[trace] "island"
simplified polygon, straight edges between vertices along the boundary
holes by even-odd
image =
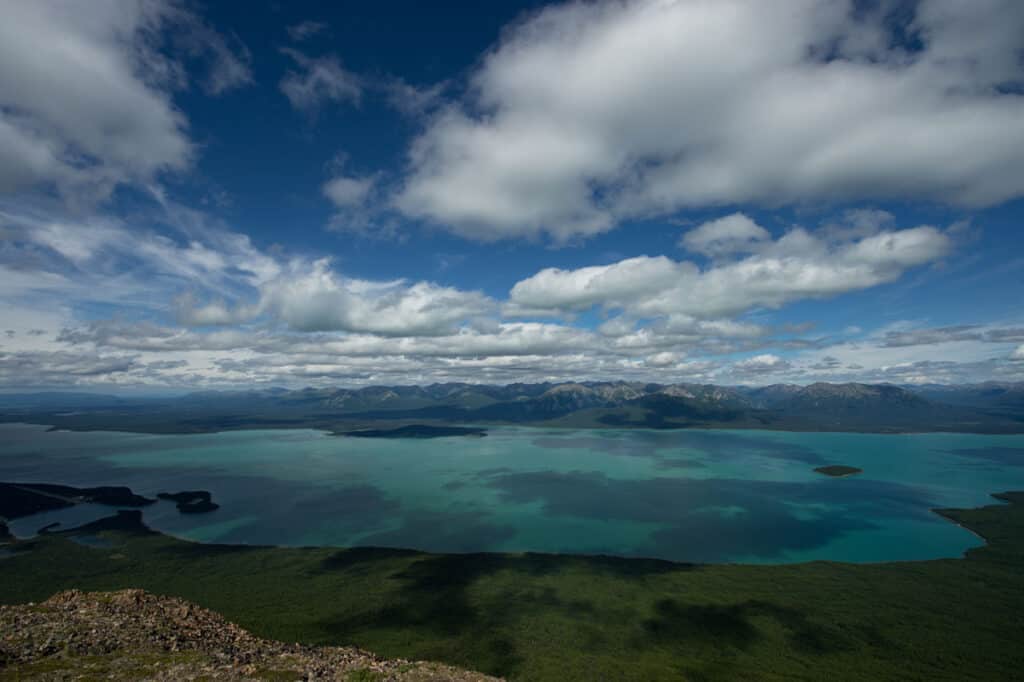
[[[211,492],[198,490],[196,491],[184,491],[176,493],[158,493],[157,497],[163,500],[174,501],[179,512],[185,514],[190,514],[211,512],[219,508],[219,505],[213,502]]]
[[[481,428],[414,424],[388,429],[367,429],[336,433],[338,435],[361,438],[400,438],[423,439],[460,436],[477,437],[483,437],[487,435],[486,429]]]
[[[815,468],[814,471],[830,477],[846,477],[862,473],[862,469],[855,467],[843,465],[828,465]]]

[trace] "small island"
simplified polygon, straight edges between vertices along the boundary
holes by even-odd
[[[176,493],[158,493],[157,498],[175,502],[178,512],[185,514],[191,514],[211,512],[219,508],[219,505],[213,502],[211,493],[207,491],[184,491]]]
[[[855,467],[843,465],[828,465],[815,468],[814,471],[830,477],[843,477],[850,476],[862,473],[862,469]]]
[[[367,429],[337,433],[336,435],[363,438],[403,438],[424,439],[461,436],[476,437],[483,437],[487,435],[486,429],[469,427],[441,426],[415,424],[389,429]]]

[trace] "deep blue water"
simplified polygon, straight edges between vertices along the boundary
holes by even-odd
[[[989,493],[1024,488],[1024,437],[951,434],[889,435],[747,431],[558,430],[530,428],[494,428],[487,437],[422,440],[347,439],[309,430],[256,430],[194,435],[49,432],[42,426],[0,425],[0,480],[85,485],[120,484],[146,495],[189,489],[209,489],[222,508],[209,514],[181,515],[169,501],[144,509],[146,523],[159,530],[199,541],[288,545],[383,546],[450,552],[483,551],[528,551],[633,555],[684,561],[791,562],[820,559],[863,562],[959,556],[982,540],[930,511],[938,507],[969,507],[992,503]],[[10,524],[15,535],[27,535],[55,520],[67,527],[111,513],[109,508],[86,504],[75,509],[21,519]],[[812,471],[823,464],[844,464],[863,468],[861,475],[835,479]]]

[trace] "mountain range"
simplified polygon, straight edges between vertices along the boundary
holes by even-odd
[[[207,391],[162,398],[132,398],[86,393],[33,393],[0,395],[0,421],[25,421],[75,429],[108,429],[154,432],[201,432],[240,428],[312,427],[340,431],[385,423],[417,423],[531,424],[574,427],[721,428],[883,432],[944,431],[999,433],[1024,433],[1024,383],[991,383],[951,386],[906,386],[854,383],[779,384],[757,387],[683,383],[673,384],[618,382],[573,382],[497,385],[450,383],[421,386],[373,386],[358,388],[273,388],[243,391]]]

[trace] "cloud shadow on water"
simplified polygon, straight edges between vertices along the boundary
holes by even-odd
[[[1020,467],[1024,467],[1024,448],[1020,448],[996,446],[997,447],[967,448],[955,449],[941,452],[952,454],[970,460],[976,464],[985,464]]]
[[[655,461],[658,468],[700,468],[706,465],[689,454],[683,455],[679,450],[693,450],[720,460],[736,460],[759,457],[817,465],[826,462],[814,449],[805,446],[747,434],[743,435],[716,431],[693,430],[655,431],[634,430],[629,432],[597,431],[586,434],[572,433],[568,435],[547,435],[533,439],[533,446],[549,449],[581,449],[619,456],[647,458]]]
[[[729,479],[699,479],[657,478],[634,480],[613,479],[600,472],[531,472],[493,475],[488,482],[507,504],[542,503],[543,512],[550,517],[649,523],[661,526],[650,535],[649,543],[636,548],[636,554],[685,561],[708,562],[738,560],[745,557],[778,558],[785,552],[812,549],[824,545],[848,532],[874,528],[887,518],[931,517],[929,497],[913,487],[870,481],[843,481],[849,485],[827,485],[835,481],[799,483]]]
[[[333,532],[348,534],[382,526],[389,517],[399,513],[401,506],[398,501],[388,496],[379,488],[369,485],[355,485],[338,489],[310,489],[306,486],[290,491],[291,497],[282,497],[275,513],[269,514],[265,510],[259,511],[259,520],[230,530],[218,538],[218,542],[236,542],[295,545],[295,538],[319,528],[329,529]]]

